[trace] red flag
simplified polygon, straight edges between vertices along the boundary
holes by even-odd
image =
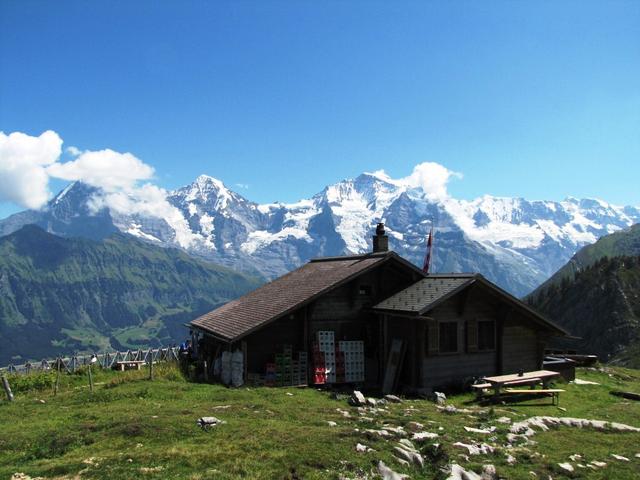
[[[423,266],[423,272],[427,273],[428,275],[430,264],[432,251],[433,235],[433,227],[432,225],[429,235],[427,245],[427,250]]]

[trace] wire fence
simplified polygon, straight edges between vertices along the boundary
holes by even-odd
[[[160,362],[179,361],[179,347],[161,347],[147,349],[129,350],[125,352],[118,352],[120,351],[59,357],[54,359],[44,359],[39,362],[29,362],[19,365],[15,365],[11,364],[0,369],[0,373],[17,374],[27,374],[35,372],[50,371],[57,369],[57,362],[60,361],[60,370],[69,373],[73,373],[79,368],[93,363],[105,368],[112,368],[120,364],[130,362],[142,362],[146,364]]]

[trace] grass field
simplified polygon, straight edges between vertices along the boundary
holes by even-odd
[[[449,398],[447,403],[472,412],[444,413],[429,400],[408,400],[361,413],[343,398],[333,399],[330,393],[310,388],[251,388],[229,389],[216,385],[187,383],[175,367],[158,367],[155,381],[146,380],[146,372],[93,372],[96,384],[93,394],[88,390],[86,373],[63,376],[58,396],[52,396],[52,375],[12,378],[16,402],[0,401],[0,479],[11,479],[17,472],[33,478],[84,479],[286,479],[379,478],[375,472],[378,460],[415,479],[447,478],[441,469],[454,462],[479,472],[484,464],[494,464],[501,478],[530,480],[534,478],[640,479],[640,433],[614,433],[560,426],[534,436],[535,445],[506,447],[509,425],[495,421],[505,416],[517,421],[536,415],[565,416],[621,422],[640,428],[640,403],[609,395],[610,389],[640,391],[640,371],[619,369],[578,370],[578,377],[601,385],[562,385],[561,410],[545,399],[483,409],[468,403],[470,394]],[[427,460],[423,469],[402,465],[393,457],[398,438],[369,437],[363,430],[405,425],[411,421],[421,422],[427,431],[438,433],[439,449],[427,443],[418,445]],[[466,452],[452,445],[456,442],[484,442],[497,448],[493,454],[464,457]],[[227,422],[206,432],[196,426],[195,420],[202,416],[215,416]],[[464,431],[464,426],[480,428],[495,426],[497,431],[489,435]],[[607,466],[595,469],[577,467],[595,460],[606,462]],[[358,442],[376,450],[359,454],[354,448]],[[562,470],[557,464],[569,461],[576,470],[572,473]],[[627,457],[629,461],[613,459],[611,453]],[[572,454],[582,454],[581,460],[569,460]],[[515,464],[508,464],[508,454],[515,458]]]

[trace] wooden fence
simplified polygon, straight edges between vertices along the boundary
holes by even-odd
[[[179,357],[179,351],[178,347],[166,347],[164,348],[155,348],[133,350],[129,350],[125,352],[111,352],[92,354],[67,356],[69,357],[59,357],[62,372],[74,373],[79,367],[89,364],[95,355],[96,360],[95,364],[103,368],[112,368],[117,362],[140,361],[147,363],[153,362],[178,361]],[[19,365],[15,365],[11,364],[6,367],[0,369],[0,373],[19,374],[27,374],[39,371],[51,371],[56,369],[56,364],[58,358],[51,360],[44,359],[39,362],[29,362]]]

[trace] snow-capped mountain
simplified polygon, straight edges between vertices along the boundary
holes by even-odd
[[[435,231],[433,272],[478,271],[516,295],[526,294],[554,273],[582,246],[594,242],[600,237],[640,221],[640,208],[615,206],[600,200],[530,201],[519,198],[499,198],[486,195],[473,201],[458,200],[445,195],[436,195],[403,181],[392,179],[382,172],[368,173],[329,186],[312,197],[293,204],[257,204],[230,190],[219,180],[202,174],[191,184],[169,193],[161,199],[162,208],[148,206],[127,210],[129,203],[111,200],[106,193],[79,183],[73,184],[55,197],[44,210],[22,212],[0,221],[0,235],[5,235],[28,223],[36,223],[51,232],[63,235],[99,238],[117,230],[163,245],[180,247],[198,256],[271,278],[293,269],[312,257],[365,252],[371,250],[371,238],[376,221],[385,221],[391,248],[418,265],[422,263],[427,236],[433,224]]]

